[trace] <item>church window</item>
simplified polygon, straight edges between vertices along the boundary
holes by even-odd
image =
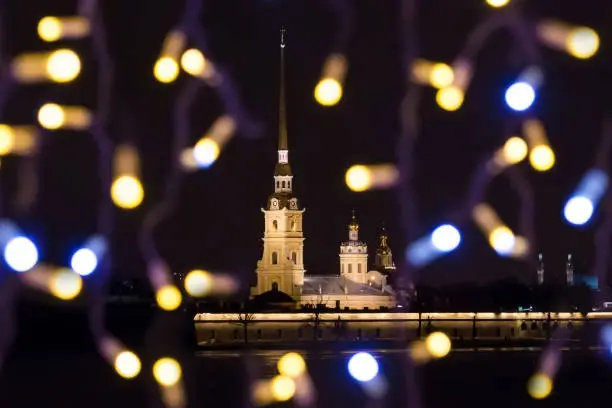
[[[352,264],[349,264],[348,267],[348,273],[352,273]]]
[[[291,188],[291,182],[289,181],[287,181],[287,188]]]
[[[278,230],[278,222],[277,220],[273,220],[272,224],[272,228],[274,231]]]
[[[345,272],[345,266],[343,263],[341,266],[341,271],[343,275]]]
[[[292,252],[292,260],[294,264],[297,264],[297,254],[296,252]]]
[[[362,273],[362,264],[359,264],[357,265],[358,271],[356,272],[361,273]]]
[[[278,181],[276,181],[276,187],[279,188],[280,186],[280,182]]]
[[[272,264],[277,264],[278,262],[278,253],[276,252],[272,252]]]
[[[294,218],[293,220],[292,218],[291,223],[291,231],[295,232],[296,230],[297,224]]]
[[[285,188],[286,184],[286,183],[283,179],[282,184],[282,188]]]
[[[277,282],[273,282],[272,285],[272,291],[276,291],[275,292],[279,290],[278,288],[278,284]]]

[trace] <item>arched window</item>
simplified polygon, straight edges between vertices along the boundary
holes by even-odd
[[[280,182],[278,181],[276,181],[276,187],[279,188],[280,186]]]
[[[283,179],[282,184],[282,188],[285,188],[286,184],[286,183]]]
[[[356,266],[358,267],[358,271],[356,272],[361,273],[362,271],[362,264],[360,263]]]
[[[278,292],[277,291],[279,290],[278,285],[278,283],[277,282],[273,282],[272,285],[272,291]]]
[[[272,264],[277,264],[278,262],[278,253],[276,252],[272,252]]]
[[[274,231],[278,230],[278,222],[277,220],[273,220],[272,224],[272,228]]]
[[[294,264],[297,264],[297,254],[296,252],[292,252],[292,260]]]
[[[287,188],[289,188],[290,190],[291,186],[291,182],[289,181],[287,181]]]
[[[348,264],[348,273],[352,273],[352,264]]]
[[[291,223],[291,231],[295,232],[297,227],[297,224],[294,218],[293,220],[292,218]]]

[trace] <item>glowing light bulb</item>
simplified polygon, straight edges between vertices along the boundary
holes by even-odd
[[[154,75],[156,79],[160,82],[165,83],[170,83],[176,80],[178,76],[179,72],[179,66],[176,60],[172,58],[168,57],[162,57],[157,60],[154,66]]]
[[[0,124],[0,156],[6,155],[12,152],[15,144],[15,135],[13,129],[9,126],[4,124]]]
[[[320,81],[315,88],[314,94],[316,101],[320,104],[324,106],[332,106],[338,103],[342,97],[343,93],[342,87],[340,83],[336,80],[332,78],[325,78]]]
[[[445,224],[438,227],[432,232],[431,237],[431,241],[434,247],[438,250],[442,252],[448,252],[452,251],[457,248],[461,240],[461,236],[458,230],[453,226],[449,224]]]
[[[75,79],[79,74],[81,70],[81,62],[79,56],[74,51],[66,49],[61,49],[50,54],[47,60],[46,66],[46,70],[51,80],[60,83],[66,83]]]
[[[202,270],[193,270],[188,273],[184,280],[185,289],[189,295],[196,297],[203,297],[209,294],[212,288],[213,283],[213,279],[211,275],[207,272]]]
[[[87,276],[94,272],[98,265],[98,259],[95,253],[91,249],[87,248],[81,248],[72,255],[71,261],[71,268],[77,273],[82,276]]]
[[[551,378],[547,375],[543,373],[535,373],[529,380],[527,386],[527,390],[530,396],[535,399],[544,399],[549,396],[551,392],[553,387],[553,383]]]
[[[218,143],[214,140],[208,137],[206,137],[199,140],[196,144],[194,148],[193,153],[195,160],[199,167],[204,168],[208,168],[216,161],[220,154],[220,148]]]
[[[500,8],[505,6],[509,4],[510,0],[486,0],[486,3],[490,6],[496,8]]]
[[[564,218],[570,223],[574,225],[583,225],[587,223],[591,218],[594,212],[594,205],[592,201],[585,197],[580,196],[576,196],[569,199],[564,208]]]
[[[180,305],[182,301],[182,296],[180,290],[173,285],[166,285],[158,289],[156,295],[156,299],[158,306],[164,310],[169,311],[176,310]]]
[[[112,184],[111,189],[111,197],[114,203],[119,207],[125,209],[133,209],[137,207],[142,203],[144,196],[144,191],[141,182],[136,177],[126,175],[117,178]]]
[[[355,165],[348,169],[345,177],[345,181],[348,187],[353,191],[358,192],[362,192],[367,190],[371,187],[372,183],[372,175],[370,170],[367,166],[359,165]]]
[[[489,242],[491,246],[497,252],[501,255],[507,255],[511,254],[514,248],[515,244],[515,235],[509,228],[504,226],[501,226],[496,228],[490,233],[489,238]]]
[[[351,357],[348,364],[348,370],[350,375],[356,380],[360,382],[369,382],[377,376],[379,369],[378,361],[369,353],[365,352],[360,352]]]
[[[180,62],[182,69],[189,74],[193,76],[200,76],[205,71],[206,67],[206,60],[201,52],[197,49],[188,49],[182,54]]]
[[[294,381],[290,378],[286,376],[280,375],[272,379],[271,384],[271,391],[273,398],[277,401],[282,402],[290,400],[294,395],[296,391],[296,385]]]
[[[503,155],[506,162],[510,164],[516,164],[520,162],[525,159],[528,153],[528,145],[522,138],[518,137],[511,137],[505,142],[503,149]]]
[[[54,271],[49,283],[49,289],[52,295],[62,300],[71,300],[78,296],[82,289],[82,280],[79,275],[68,269],[59,269],[61,270]]]
[[[38,120],[42,127],[52,130],[59,129],[64,123],[66,118],[64,110],[62,107],[56,104],[49,103],[44,105],[39,109],[38,114]]]
[[[292,378],[296,378],[301,376],[306,370],[306,364],[303,358],[300,354],[293,352],[283,355],[279,360],[277,366],[278,370],[281,375],[286,376]]]
[[[530,163],[535,170],[540,171],[545,171],[549,170],[554,166],[555,162],[555,156],[550,146],[546,145],[540,145],[533,148],[530,153],[529,157]]]
[[[24,272],[33,268],[38,261],[38,251],[35,244],[28,238],[21,236],[17,236],[10,240],[4,248],[4,259],[10,268],[17,272]]]
[[[464,92],[459,88],[453,85],[439,89],[436,95],[436,101],[439,106],[443,109],[447,111],[455,111],[459,109],[463,103],[464,99]]]
[[[446,356],[450,352],[451,348],[451,340],[445,333],[441,332],[434,332],[429,335],[426,339],[425,344],[429,354],[435,358],[441,358]]]
[[[529,84],[525,82],[517,82],[508,87],[505,94],[505,99],[508,106],[512,109],[516,111],[524,111],[531,107],[534,101],[536,96],[534,88]]]
[[[153,373],[155,378],[158,383],[162,385],[167,387],[175,385],[182,377],[182,370],[180,365],[175,359],[166,357],[158,360],[154,363],[153,369]]]
[[[580,59],[587,59],[593,56],[598,51],[600,42],[598,34],[593,30],[587,27],[579,27],[574,29],[570,32],[566,41],[566,47],[569,53],[573,56]]]
[[[449,87],[452,83],[454,79],[454,72],[452,68],[448,65],[443,63],[437,63],[433,65],[431,70],[429,80],[431,85],[436,88],[440,89],[441,88]]]
[[[51,42],[56,41],[61,38],[62,31],[61,22],[57,17],[43,17],[39,22],[37,29],[39,37],[43,40],[47,42]]]
[[[130,351],[121,351],[115,359],[114,364],[115,371],[122,377],[127,379],[131,379],[136,377],[140,373],[141,369],[141,362],[138,356],[134,353]]]

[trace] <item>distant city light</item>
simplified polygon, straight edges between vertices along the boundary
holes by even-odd
[[[360,382],[369,382],[377,376],[379,369],[378,361],[369,353],[365,352],[360,352],[351,357],[348,363],[348,370],[350,375],[356,380]]]
[[[458,247],[461,240],[461,236],[457,228],[449,224],[445,224],[438,227],[432,232],[431,236],[431,240],[435,248],[442,252],[448,252],[452,251]]]
[[[533,86],[525,82],[517,82],[508,87],[505,94],[505,99],[508,106],[512,109],[516,111],[524,111],[531,107],[535,99],[536,95]]]
[[[39,255],[35,244],[29,239],[23,236],[18,236],[11,239],[6,245],[4,249],[4,259],[10,268],[17,272],[24,272],[30,270],[37,264]]]

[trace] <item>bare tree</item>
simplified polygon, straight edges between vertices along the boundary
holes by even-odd
[[[242,311],[238,313],[238,319],[237,324],[241,325],[243,330],[243,336],[245,345],[246,344],[248,344],[248,327],[250,323],[250,322],[254,320],[254,313],[249,312],[245,311]]]

